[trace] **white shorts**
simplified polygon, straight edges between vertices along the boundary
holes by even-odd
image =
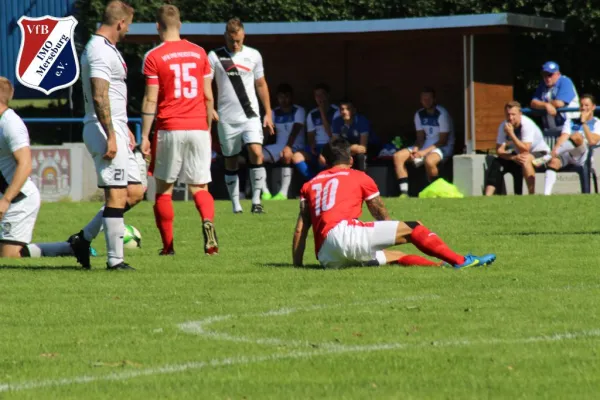
[[[218,134],[223,156],[228,157],[236,156],[241,152],[243,144],[250,144],[254,143],[263,145],[263,128],[260,118],[252,118],[245,122],[232,124],[218,121]]]
[[[103,158],[107,148],[106,135],[99,122],[89,122],[84,125],[83,136],[84,142],[94,161],[97,173],[98,187],[103,188],[119,187],[123,188],[130,184],[141,184],[140,167],[132,151],[129,147],[130,142],[128,132],[128,128],[126,124],[114,123],[114,128],[116,133],[117,149],[117,155],[111,160],[106,160]]]
[[[274,143],[276,144],[272,144],[264,146],[263,149],[264,162],[271,163],[277,163],[281,158],[280,154],[286,146],[288,144],[280,144]],[[296,151],[304,150],[304,146],[298,146],[294,145],[291,147],[292,153],[298,152]]]
[[[584,166],[587,160],[589,150],[586,142],[583,146],[584,149],[576,148],[565,152],[559,155],[562,167],[565,167],[569,165],[580,166]],[[571,145],[569,142],[565,142],[559,149],[559,153],[562,147]]]
[[[156,152],[156,160],[154,166],[153,176],[168,183],[172,183],[176,182],[188,184],[206,184],[211,182],[211,137],[209,131],[197,130],[182,130],[172,131],[160,130],[157,133]]]
[[[26,245],[31,242],[34,229],[41,202],[39,191],[36,191],[20,201],[10,205],[0,224],[1,229],[0,234],[0,242],[12,244],[19,244]]]
[[[442,162],[448,159],[452,156],[452,154],[450,150],[444,147],[445,148],[437,148],[428,153],[426,156],[431,153],[438,154]],[[417,158],[413,160],[413,165],[414,163],[415,167],[419,167],[423,165],[425,157],[420,157],[422,158]],[[410,151],[412,151],[413,147],[412,146],[407,148]],[[429,146],[424,146],[425,148]]]
[[[395,244],[396,234],[399,221],[386,221],[364,222],[356,220],[342,221],[328,232],[327,236],[320,249],[317,257],[320,263],[326,268],[338,268],[348,266],[361,266],[368,262],[376,262],[378,266],[386,264],[386,258],[382,250]]]

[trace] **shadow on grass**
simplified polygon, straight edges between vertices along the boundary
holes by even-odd
[[[76,266],[30,266],[24,265],[20,266],[16,265],[0,265],[0,270],[13,270],[36,271],[88,271]]]
[[[277,268],[288,268],[309,269],[316,269],[323,270],[324,268],[319,264],[306,264],[300,267],[296,267],[291,263],[266,263],[262,264],[257,264],[264,267]]]

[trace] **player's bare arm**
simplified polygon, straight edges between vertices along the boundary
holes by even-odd
[[[300,201],[300,209],[293,239],[293,265],[298,267],[303,265],[303,256],[305,249],[306,239],[311,225],[310,212],[306,203],[306,201]]]
[[[416,139],[415,144],[413,147],[412,153],[413,155],[418,152],[420,148],[422,148],[423,145],[425,141],[425,131],[423,130],[418,130],[416,133]]]
[[[14,175],[11,181],[0,200],[0,219],[3,218],[13,199],[18,195],[31,173],[32,169],[32,161],[30,147],[26,146],[12,152],[16,162],[16,167]]]
[[[216,114],[214,106],[214,97],[212,87],[212,79],[209,77],[205,77],[203,81],[203,89],[205,101],[206,110],[207,114],[208,131],[210,132],[212,125],[213,119],[218,121],[218,114],[215,119]]]
[[[150,156],[150,144],[149,137],[151,130],[152,124],[154,120],[157,107],[157,102],[159,89],[158,85],[147,85],[145,87],[145,92],[142,103],[142,153],[146,156]]]
[[[275,133],[272,117],[270,98],[269,90],[268,85],[265,78],[261,77],[255,81],[256,90],[259,97],[264,108],[265,112],[263,127],[267,128],[271,136]]]
[[[374,198],[366,201],[367,206],[369,211],[374,218],[379,221],[390,220],[389,214],[380,196],[377,196]]]
[[[530,143],[529,145],[521,141],[516,135],[514,126],[510,123],[506,122],[504,125],[504,130],[506,134],[507,137],[513,142],[519,153],[524,152],[528,152],[530,148]]]
[[[327,135],[331,138],[332,136],[332,132],[331,125],[329,121],[327,113],[328,109],[327,107],[326,109],[324,104],[319,104],[319,107],[321,115],[323,127]]]
[[[117,152],[116,136],[112,122],[109,95],[109,82],[105,79],[91,77],[91,88],[94,108],[97,118],[105,132],[107,136],[107,150],[104,156],[105,159],[111,159],[115,157]]]

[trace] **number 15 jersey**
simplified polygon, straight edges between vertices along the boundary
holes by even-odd
[[[186,40],[164,42],[146,53],[143,64],[143,73],[146,78],[146,85],[159,85],[156,121],[156,129],[161,130],[208,130],[208,125],[204,94],[204,77],[210,77],[211,70],[206,52],[203,48]]]
[[[329,231],[342,221],[355,221],[362,215],[362,202],[379,196],[379,191],[375,181],[364,172],[348,168],[333,167],[320,173],[311,180],[304,184],[300,193],[300,199],[305,202],[310,211],[315,243],[315,252],[318,253]]]

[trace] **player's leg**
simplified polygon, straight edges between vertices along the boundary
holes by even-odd
[[[310,157],[307,152],[299,150],[294,153],[292,157],[292,162],[296,168],[300,173],[307,181],[312,179],[313,175],[309,166],[308,160],[310,160]]]
[[[293,175],[293,169],[292,164],[294,151],[285,152],[285,150],[281,150],[284,151],[280,160],[282,165],[281,170],[281,186],[279,192],[272,198],[275,200],[283,200],[287,199]]]
[[[229,194],[231,200],[234,214],[243,212],[240,202],[239,183],[239,172],[238,157],[242,149],[242,131],[239,124],[232,125],[218,121],[218,134],[220,144],[224,158],[225,170],[225,181]]]
[[[243,134],[243,141],[247,146],[249,158],[250,180],[252,191],[252,213],[261,214],[264,212],[261,202],[261,195],[264,188],[266,188],[266,171],[263,164],[263,153],[262,144],[264,139],[262,125],[259,118],[255,118],[246,122]]]
[[[441,267],[445,262],[435,262],[418,255],[407,254],[397,250],[389,250],[385,249],[380,251],[384,254],[386,260],[386,264],[395,264],[408,267],[412,266],[437,267]]]
[[[418,221],[408,221],[404,222],[398,222],[395,238],[395,244],[413,243],[419,250],[428,255],[442,260],[456,268],[462,268],[485,265],[491,264],[497,257],[493,254],[489,254],[479,257],[469,254],[466,256],[461,255],[451,250],[447,244],[436,234],[432,232]]]
[[[277,163],[280,159],[280,154],[282,150],[281,146],[274,144],[269,144],[271,145],[264,146],[262,150],[263,158],[263,163],[273,164]],[[265,179],[265,183],[263,187],[261,198],[263,200],[271,200],[273,197]]]
[[[497,188],[501,187],[504,174],[504,166],[505,160],[498,158],[494,158],[488,169],[487,174],[485,180],[485,196],[492,196],[496,192]]]
[[[432,151],[425,156],[424,163],[426,172],[429,182],[433,182],[439,178],[439,171],[438,167],[440,163],[443,159],[443,155],[442,150],[438,148]]]
[[[211,143],[210,132],[206,131],[186,131],[187,139],[184,154],[181,174],[180,178],[182,182],[187,183],[194,200],[196,208],[200,215],[202,221],[204,241],[204,250],[206,255],[218,254],[218,245],[216,232],[214,224],[215,212],[214,198],[208,190],[208,185],[212,180],[210,168],[211,166]]]
[[[521,165],[523,176],[525,178],[529,195],[535,194],[535,170],[533,162],[535,158],[533,154],[527,153],[523,162]]]
[[[397,180],[399,186],[400,196],[404,197],[408,197],[408,173],[406,167],[406,162],[410,159],[411,155],[411,148],[406,148],[398,151],[394,154],[393,159]]]
[[[556,179],[557,172],[563,167],[563,162],[568,162],[568,153],[564,153],[558,157],[553,157],[547,164],[547,168],[545,172],[544,195],[551,195]]]

